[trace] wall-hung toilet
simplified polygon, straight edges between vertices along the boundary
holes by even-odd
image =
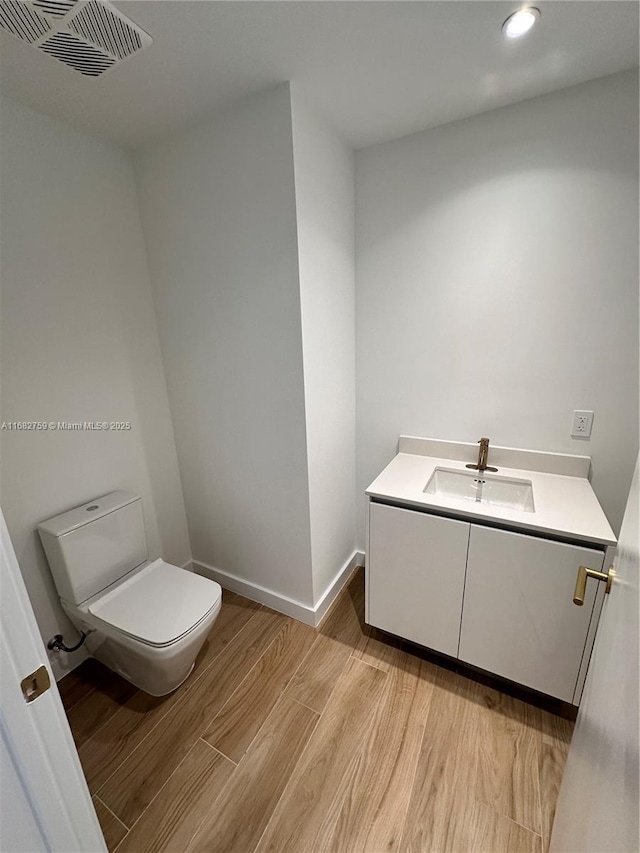
[[[159,696],[172,692],[189,676],[196,657],[220,611],[222,596],[220,584],[158,559],[149,563],[141,498],[120,491],[109,494],[41,523],[38,529],[60,598],[62,606],[78,629],[88,634],[86,644],[93,656],[147,693]]]

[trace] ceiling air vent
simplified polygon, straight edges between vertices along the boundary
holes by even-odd
[[[75,6],[78,0],[32,0],[32,4],[39,10],[55,18],[62,18]]]
[[[151,37],[105,0],[0,0],[0,28],[23,40],[86,76],[97,77],[151,43]]]
[[[0,28],[30,43],[34,43],[50,30],[49,22],[36,11],[25,3],[18,0],[1,0],[0,5]]]
[[[74,32],[99,45],[104,49],[120,59],[124,59],[132,53],[142,48],[142,39],[139,31],[128,24],[125,19],[116,15],[103,3],[96,0],[90,0],[71,20],[69,26]]]
[[[68,33],[56,32],[41,45],[40,49],[70,66],[86,76],[99,76],[116,62],[115,57],[107,56],[101,51]]]

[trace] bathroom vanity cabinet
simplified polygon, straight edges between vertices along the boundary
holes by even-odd
[[[602,571],[604,552],[585,547],[539,538],[412,510],[371,502],[368,562],[368,621],[372,625],[505,678],[566,701],[573,702],[595,612],[596,582],[588,585],[584,606],[578,608],[572,601],[577,569],[581,564]]]
[[[457,460],[424,458],[411,446],[412,454],[400,453],[367,491],[366,620],[369,624],[485,671],[570,703],[579,704],[604,595],[604,585],[593,579],[588,581],[583,607],[572,602],[579,566],[606,572],[613,557],[614,536],[586,478],[576,464],[552,458],[549,464],[578,473],[571,475],[501,468],[511,476],[526,473],[533,485],[535,511],[521,512],[433,498],[424,486],[440,464],[465,466]],[[546,461],[534,458],[528,464],[542,466]]]

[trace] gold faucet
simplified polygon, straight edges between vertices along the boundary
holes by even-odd
[[[467,464],[465,467],[483,472],[487,470],[497,472],[498,469],[487,465],[490,438],[483,437],[478,442],[480,446],[479,451],[477,464]]]

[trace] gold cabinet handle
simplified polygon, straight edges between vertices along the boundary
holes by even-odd
[[[573,603],[579,606],[583,606],[586,589],[586,584],[589,577],[597,580],[606,582],[605,594],[609,594],[614,576],[614,571],[612,566],[608,572],[602,572],[583,566],[579,566],[573,598]]]

